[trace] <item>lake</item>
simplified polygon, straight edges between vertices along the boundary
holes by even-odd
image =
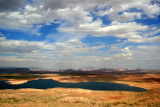
[[[26,82],[26,83],[15,85],[10,84],[6,81],[0,81],[0,89],[16,89],[27,88],[44,89],[54,88],[58,87],[65,88],[77,88],[93,90],[108,91],[116,91],[114,90],[123,91],[131,91],[142,92],[147,91],[147,89],[136,87],[131,86],[124,84],[115,83],[107,82],[87,82],[71,83],[66,83],[55,81],[51,79],[37,79],[39,80],[34,80]]]

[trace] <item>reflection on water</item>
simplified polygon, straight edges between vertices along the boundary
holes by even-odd
[[[52,80],[53,79],[37,79],[39,80],[35,80],[29,81],[25,83],[17,85],[13,85],[8,83],[5,81],[0,81],[0,89],[14,89],[27,88],[44,89],[60,87],[65,88],[79,88],[93,90],[106,90],[111,91],[115,90],[124,91],[133,91],[142,92],[147,91],[147,90],[143,88],[135,87],[124,84],[115,83],[103,82],[87,82],[71,83],[64,83]]]

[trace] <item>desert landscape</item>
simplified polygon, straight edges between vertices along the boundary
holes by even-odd
[[[160,0],[0,0],[0,107],[160,107]]]
[[[145,70],[137,71],[132,74],[130,70],[120,71],[101,71],[101,74],[94,71],[82,71],[80,72],[71,70],[73,71],[67,72],[57,72],[48,71],[51,73],[47,73],[42,71],[35,71],[16,73],[0,73],[1,82],[5,80],[8,83],[14,85],[23,84],[29,81],[37,80],[42,79],[51,79],[59,82],[66,83],[93,82],[109,82],[127,84],[129,85],[146,89],[147,90],[143,92],[131,91],[107,90],[97,90],[77,88],[66,88],[60,87],[44,89],[29,88],[11,89],[0,89],[0,105],[10,107],[14,106],[17,107],[21,106],[28,107],[28,106],[33,107],[37,106],[44,107],[52,106],[63,107],[100,107],[138,107],[136,106],[145,107],[159,107],[160,103],[160,70]],[[43,85],[43,83],[40,84]]]

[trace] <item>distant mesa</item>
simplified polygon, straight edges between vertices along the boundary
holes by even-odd
[[[30,73],[32,71],[27,68],[0,68],[0,73]]]

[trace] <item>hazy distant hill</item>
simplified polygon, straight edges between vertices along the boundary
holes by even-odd
[[[27,68],[0,68],[0,73],[27,73],[32,72]]]

